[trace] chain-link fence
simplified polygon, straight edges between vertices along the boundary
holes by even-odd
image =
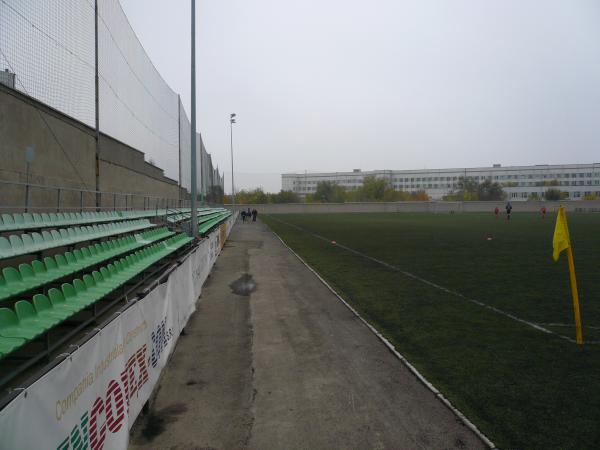
[[[96,42],[98,51],[99,103],[99,127],[100,131],[146,154],[146,160],[163,169],[166,176],[178,181],[182,187],[191,190],[189,161],[191,148],[190,122],[177,93],[172,90],[154,66],[132,28],[118,0],[97,0],[98,22],[97,37],[95,31],[95,0],[0,0],[0,82],[21,92],[91,127],[95,127],[95,106]],[[213,184],[223,182],[199,138],[198,142],[198,192],[205,198],[219,188]]]

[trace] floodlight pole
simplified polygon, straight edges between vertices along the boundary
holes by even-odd
[[[191,0],[191,221],[190,219],[191,237],[198,238],[197,199],[197,194],[196,151],[196,85],[195,62],[195,0]]]
[[[231,160],[231,172],[232,200],[232,210],[236,209],[235,208],[235,199],[234,178],[234,174],[233,151],[233,124],[236,123],[236,113],[232,113],[230,116],[230,138]]]

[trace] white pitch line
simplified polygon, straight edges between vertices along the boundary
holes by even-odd
[[[526,325],[537,330],[547,334],[553,335],[569,342],[576,343],[575,339],[563,335],[548,329],[540,324],[526,320],[493,306],[487,304],[475,299],[470,298],[458,292],[437,284],[385,262],[373,257],[336,242],[336,246],[388,268],[399,273],[442,291],[489,310],[495,313],[506,317]],[[312,232],[297,225],[286,222],[269,215],[270,218],[281,223],[301,231],[316,238],[328,242],[332,241],[325,237]],[[600,344],[600,341],[590,341],[585,343],[586,345],[595,344]]]
[[[551,326],[558,327],[574,327],[575,325],[571,323],[539,323],[537,324],[543,326],[547,327]],[[586,325],[583,327],[595,330],[600,330],[600,327],[596,326]]]

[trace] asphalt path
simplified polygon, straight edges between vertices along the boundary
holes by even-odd
[[[168,450],[237,449],[486,449],[483,442],[416,378],[354,314],[260,222],[243,223],[238,221],[205,286],[197,311],[191,318],[164,373],[149,411],[140,417],[132,429],[130,448]]]

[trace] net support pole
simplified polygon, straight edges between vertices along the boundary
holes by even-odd
[[[179,93],[178,96],[178,101],[177,105],[178,109],[178,158],[179,178],[178,176],[179,183],[178,187],[177,208],[181,208],[182,179],[181,143],[181,101]]]
[[[233,120],[230,119],[230,140],[231,162],[231,189],[232,187],[231,198],[232,210],[235,210],[235,196],[234,177],[234,173],[233,150]]]
[[[96,198],[95,202],[96,210],[99,210],[101,206],[99,156],[100,136],[99,127],[99,66],[98,59],[99,61],[98,52],[98,0],[94,0],[95,42],[95,53],[94,51],[95,59],[95,182]]]
[[[197,239],[198,235],[197,204],[197,200],[196,145],[196,90],[195,57],[195,0],[191,0],[191,218],[190,222],[191,236]]]

